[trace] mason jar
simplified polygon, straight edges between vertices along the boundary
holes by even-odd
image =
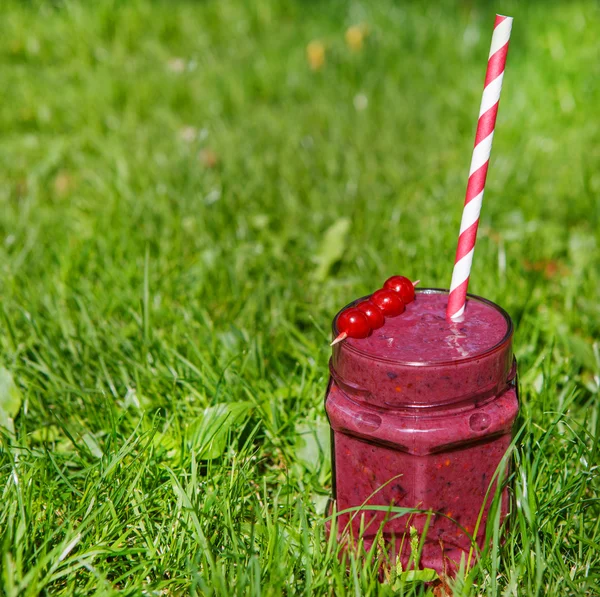
[[[419,564],[446,573],[454,571],[475,542],[483,547],[487,516],[499,480],[501,484],[500,515],[503,520],[509,510],[509,489],[504,482],[509,467],[499,467],[510,445],[519,406],[515,362],[512,349],[513,323],[503,308],[483,298],[469,294],[463,321],[451,322],[444,317],[448,291],[436,289],[421,289],[402,315],[386,319],[385,325],[363,340],[346,340],[335,345],[330,363],[331,374],[325,404],[332,433],[333,497],[337,513],[352,508],[352,512],[338,515],[337,526],[341,541],[362,538],[369,549],[379,530],[392,557],[400,556],[406,565],[410,554],[409,528],[414,526],[420,536],[427,530]],[[372,506],[416,509],[420,512],[397,516],[394,511],[368,510]],[[338,314],[333,323],[333,337],[339,335],[336,325]]]

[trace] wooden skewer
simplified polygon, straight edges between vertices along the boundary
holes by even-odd
[[[331,342],[330,346],[333,346],[344,340],[349,336],[346,332],[342,332]],[[413,287],[416,287],[420,282],[420,280],[416,280],[418,281],[413,282]]]
[[[346,332],[342,332],[334,339],[330,345],[331,346],[332,346],[342,341],[347,338],[347,334]]]

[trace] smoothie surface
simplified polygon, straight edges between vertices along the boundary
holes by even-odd
[[[445,313],[448,297],[447,293],[430,293],[426,292],[417,292],[415,300],[407,305],[404,313],[395,317],[387,317],[384,326],[372,332],[369,337],[362,339],[349,338],[345,341],[352,347],[370,356],[407,362],[441,362],[465,359],[485,352],[501,342],[507,332],[508,324],[502,313],[490,306],[477,300],[468,299],[462,322],[448,322]]]

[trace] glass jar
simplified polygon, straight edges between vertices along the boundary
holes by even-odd
[[[490,301],[469,294],[469,300],[500,313],[506,323],[506,331],[500,342],[490,347],[458,359],[427,361],[431,345],[416,346],[414,351],[421,351],[414,360],[404,361],[376,356],[360,350],[355,343],[343,342],[335,345],[330,363],[331,374],[325,405],[332,432],[333,495],[338,512],[351,508],[364,507],[361,511],[339,515],[337,523],[340,537],[363,537],[366,548],[370,547],[381,525],[384,539],[392,555],[399,553],[406,566],[410,549],[407,534],[410,526],[415,526],[420,536],[428,525],[419,565],[447,573],[456,570],[463,553],[468,554],[474,536],[481,548],[484,540],[487,515],[495,490],[496,471],[509,447],[518,410],[516,366],[512,351],[513,324],[507,313]],[[367,509],[372,505],[411,508],[433,512],[400,516]],[[508,487],[503,487],[501,501],[501,517],[508,511]],[[417,292],[417,298],[427,295],[448,293],[437,289],[424,289]],[[336,317],[333,324],[333,336],[337,336]]]

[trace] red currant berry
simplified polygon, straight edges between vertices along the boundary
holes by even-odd
[[[407,304],[413,301],[415,297],[415,292],[413,283],[407,278],[403,276],[393,276],[388,278],[384,284],[384,289],[391,290],[397,293],[405,304]]]
[[[337,327],[340,333],[346,333],[347,336],[354,338],[364,338],[368,336],[371,331],[371,327],[366,314],[356,308],[349,308],[341,313],[338,317],[337,322]]]
[[[390,290],[385,289],[381,289],[372,294],[370,299],[383,313],[386,316],[392,317],[401,314],[405,309],[404,303],[398,294]]]
[[[383,313],[379,308],[379,307],[369,300],[367,300],[357,305],[357,309],[364,313],[367,317],[367,318],[372,329],[377,329],[383,326],[385,321]]]

